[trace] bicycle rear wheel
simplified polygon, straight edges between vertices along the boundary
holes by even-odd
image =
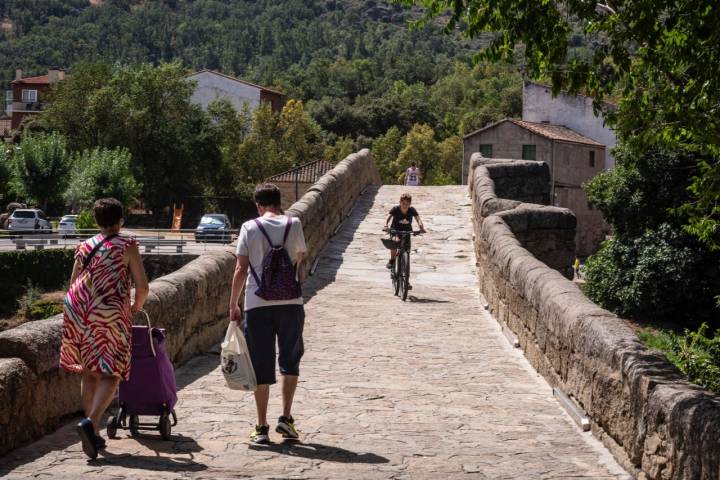
[[[391,275],[393,287],[394,295],[397,296],[400,290],[400,286],[401,256],[397,255],[394,260],[391,271]]]
[[[403,302],[407,299],[409,288],[410,264],[410,256],[409,252],[403,252],[402,257],[401,283],[402,297]]]

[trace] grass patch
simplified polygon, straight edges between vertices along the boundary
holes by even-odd
[[[681,334],[668,330],[661,330],[645,329],[638,332],[638,336],[645,345],[652,349],[661,351],[669,361],[687,376],[689,381],[715,392],[720,393],[720,328],[712,334],[708,325],[703,323],[697,331],[691,331],[687,329]]]

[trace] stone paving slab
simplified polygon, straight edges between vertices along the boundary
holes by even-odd
[[[214,479],[236,478],[369,479],[624,479],[629,477],[590,433],[581,433],[552,397],[551,389],[519,353],[508,345],[494,319],[480,307],[471,242],[470,205],[463,187],[413,188],[414,202],[431,233],[413,240],[412,277],[414,288],[407,303],[393,296],[385,264],[388,256],[379,239],[386,212],[399,198],[401,187],[385,187],[362,197],[345,225],[324,251],[317,272],[307,286],[306,350],[294,411],[303,435],[301,443],[283,443],[278,434],[272,434],[273,445],[265,447],[250,445],[247,438],[255,418],[252,395],[227,389],[219,371],[217,353],[199,356],[178,370],[179,400],[176,408],[179,419],[171,441],[163,442],[150,432],[134,439],[121,430],[119,440],[110,441],[106,452],[95,461],[86,461],[71,424],[0,460],[0,475],[9,478]],[[280,415],[279,388],[273,387],[269,416]]]

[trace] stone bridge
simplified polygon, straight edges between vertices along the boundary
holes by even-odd
[[[414,187],[412,199],[430,233],[414,239],[411,277],[414,289],[406,303],[392,295],[380,230],[387,212],[405,189],[396,186],[364,187],[377,181],[367,150],[346,160],[288,211],[304,220],[314,274],[306,285],[306,351],[294,409],[303,442],[286,444],[275,434],[271,446],[249,445],[248,436],[255,418],[252,394],[228,390],[218,369],[218,352],[208,351],[226,324],[223,314],[233,256],[218,254],[199,259],[164,280],[153,282],[150,309],[175,340],[170,349],[178,366],[179,400],[176,409],[179,421],[168,443],[151,434],[131,437],[122,433],[95,462],[86,460],[73,429],[73,418],[47,417],[54,430],[33,443],[8,451],[0,461],[0,475],[9,478],[144,478],[479,479],[630,479],[717,479],[720,475],[720,399],[680,380],[662,360],[642,350],[617,318],[576,296],[577,287],[563,277],[575,221],[568,211],[505,199],[502,195],[543,203],[542,166],[531,162],[475,162],[470,196],[466,187]],[[18,346],[24,340],[0,338],[0,349],[12,347],[12,358],[0,361],[0,430],[21,432],[23,404],[13,399],[13,387],[27,403],[39,399],[11,378],[9,362],[29,370],[29,377],[46,389],[49,381],[77,396],[75,381],[41,364],[52,362],[52,343],[31,353]],[[563,389],[588,411],[593,432],[582,432],[555,399],[551,386]],[[278,387],[272,389],[270,416],[280,414]],[[513,348],[502,331],[514,329],[522,349]],[[217,295],[196,308],[197,299],[213,293]],[[33,425],[36,437],[43,427]]]

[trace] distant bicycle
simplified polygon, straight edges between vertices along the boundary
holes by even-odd
[[[426,233],[422,230],[410,231],[389,230],[390,238],[383,238],[382,241],[386,248],[393,250],[398,249],[391,270],[391,277],[394,295],[399,296],[405,301],[409,291],[411,289],[409,281],[410,275],[410,254],[411,246],[410,237]]]

